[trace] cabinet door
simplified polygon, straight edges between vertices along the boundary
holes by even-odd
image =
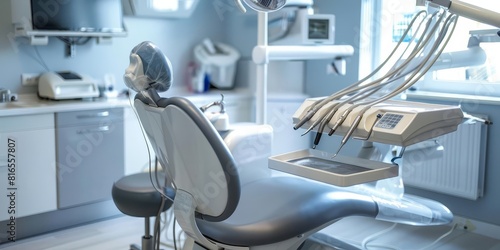
[[[308,148],[311,142],[310,133],[304,136],[300,136],[305,130],[294,130],[292,116],[302,103],[301,101],[293,101],[279,100],[275,101],[271,100],[267,104],[267,123],[273,127],[273,138],[272,155],[281,154]]]
[[[227,113],[229,116],[229,120],[232,124],[242,122],[248,122],[252,121],[251,112],[252,109],[251,104],[251,99],[249,98],[241,98],[237,100],[230,100],[226,101],[225,109]]]
[[[111,199],[111,190],[113,183],[122,177],[124,173],[124,139],[123,108],[111,108],[110,109],[92,110],[56,113],[56,144],[57,174],[58,208],[66,208]]]
[[[2,209],[0,209],[0,221],[7,220],[10,216],[21,217],[51,211],[57,209],[56,190],[56,171],[55,148],[54,117],[52,113],[36,115],[18,116],[0,117],[0,188]],[[7,208],[7,204],[16,208],[13,210]],[[8,168],[9,159],[11,164],[16,163]],[[9,172],[11,177],[9,181]]]

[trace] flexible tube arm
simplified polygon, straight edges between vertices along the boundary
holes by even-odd
[[[424,11],[419,11],[414,17],[410,23],[408,29],[404,33],[400,39],[398,43],[391,53],[385,60],[382,64],[377,67],[374,71],[362,79],[351,85],[328,97],[319,100],[312,104],[307,111],[307,114],[293,127],[295,130],[299,128],[313,117],[319,109],[323,107],[327,103],[333,100],[339,99],[345,96],[366,88],[370,85],[374,85],[378,84],[383,81],[383,79],[397,72],[397,70],[391,70],[391,72],[387,73],[385,77],[380,78],[377,80],[370,83],[364,84],[363,83],[382,70],[382,69],[389,61],[395,54],[401,44],[408,33],[410,29],[415,23],[418,17],[422,15],[426,16],[428,14]]]

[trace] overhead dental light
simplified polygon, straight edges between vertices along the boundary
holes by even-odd
[[[278,60],[307,60],[328,59],[333,59],[332,66],[334,63],[339,70],[333,72],[341,74],[344,74],[344,58],[353,55],[354,51],[353,47],[349,45],[308,46],[268,45],[268,12],[278,11],[288,3],[293,4],[312,4],[312,1],[296,0],[243,0],[248,6],[258,12],[258,20],[257,43],[252,52],[252,59],[257,66],[256,71],[256,123],[265,125],[266,121],[267,82],[268,62]],[[234,0],[238,7],[242,12],[246,12],[241,0]]]
[[[244,0],[242,1],[252,9],[256,11],[263,12],[271,12],[276,11],[285,6],[286,0]],[[241,0],[235,0],[236,3],[238,7],[242,12],[246,12],[246,10],[244,6],[243,5]]]

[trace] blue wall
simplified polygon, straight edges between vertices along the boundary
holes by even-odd
[[[326,75],[326,65],[331,61],[325,60],[308,61],[307,66],[306,87],[305,85],[306,92],[312,96],[322,96],[329,95],[357,81],[360,63],[359,59],[359,55],[361,16],[361,0],[338,0],[334,1],[322,0],[315,0],[315,8],[319,9],[319,13],[331,14],[335,15],[336,28],[335,33],[335,44],[344,45],[350,45],[354,47],[355,54],[351,57],[347,58],[347,72],[345,76]]]
[[[76,48],[76,56],[72,58],[65,57],[65,47],[62,41],[55,38],[50,38],[48,46],[36,46],[39,53],[51,71],[71,70],[89,75],[98,80],[102,80],[105,74],[114,74],[117,82],[117,89],[125,89],[122,79],[123,73],[128,64],[129,51],[137,44],[145,40],[155,42],[171,60],[174,68],[174,87],[180,87],[184,84],[186,66],[191,59],[193,47],[205,37],[209,37],[216,41],[222,40],[226,35],[223,27],[225,22],[219,14],[221,7],[213,5],[213,1],[202,0],[190,19],[159,19],[126,17],[124,21],[129,35],[124,38],[114,38],[112,44],[99,45],[94,38],[86,44]],[[0,81],[0,87],[7,88],[16,93],[35,93],[37,88],[21,86],[20,77],[22,73],[41,73],[46,70],[37,62],[34,46],[27,45],[26,39],[19,38],[14,41],[10,39],[13,30],[10,11],[11,7],[10,0],[1,0],[0,5],[0,66],[0,73],[2,77]]]

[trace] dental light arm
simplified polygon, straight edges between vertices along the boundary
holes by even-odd
[[[486,24],[494,26],[500,29],[500,14],[496,12],[486,9],[470,4],[457,0],[427,0],[427,2],[436,6],[440,6],[445,8],[451,13],[470,19]]]
[[[267,109],[266,105],[267,97],[267,74],[269,61],[276,60],[302,60],[333,59],[328,72],[343,74],[345,71],[345,65],[344,57],[351,56],[355,53],[352,46],[344,45],[346,46],[269,46],[268,41],[268,12],[276,11],[285,6],[287,0],[234,0],[240,11],[245,12],[242,2],[258,12],[258,38],[257,44],[252,53],[253,60],[257,65],[256,103],[256,122],[262,124],[266,124],[266,117],[265,113]]]
[[[353,56],[354,50],[352,46],[327,45],[317,46],[261,46],[263,45],[254,47],[252,55],[253,59],[256,64],[262,64],[267,63],[271,60],[304,60],[333,59],[341,57]]]

